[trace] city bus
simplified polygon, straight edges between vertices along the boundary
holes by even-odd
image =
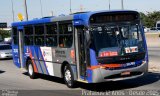
[[[141,76],[148,71],[148,58],[147,47],[143,27],[141,23],[140,16],[138,12],[130,10],[116,10],[112,11],[104,11],[84,12],[80,12],[64,16],[50,17],[43,18],[26,21],[12,23],[12,33],[13,43],[12,41],[13,58],[14,64],[19,68],[25,68],[29,75],[31,79],[35,78],[37,75],[37,73],[63,78],[66,84],[70,88],[75,87],[76,82],[91,83],[96,83],[110,81],[114,81],[131,79],[136,78]]]

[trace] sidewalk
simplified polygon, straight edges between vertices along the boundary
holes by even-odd
[[[152,72],[156,72],[154,71],[159,72],[160,72],[160,39],[159,35],[160,33],[157,33],[153,34],[155,33],[152,33],[148,34],[144,34],[146,35],[146,39],[148,47],[149,59],[149,71]]]
[[[154,60],[150,59],[150,62],[149,62],[149,72],[160,72],[160,60],[159,61],[154,61]],[[160,59],[160,58],[159,58]]]
[[[149,71],[152,72],[156,72],[154,71],[159,72],[160,72],[160,47],[148,47],[149,57]]]

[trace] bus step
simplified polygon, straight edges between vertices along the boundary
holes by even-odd
[[[77,81],[85,83],[88,83],[88,81],[80,79],[77,80]]]

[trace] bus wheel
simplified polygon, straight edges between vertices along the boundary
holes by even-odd
[[[75,87],[75,83],[74,79],[73,74],[69,65],[66,65],[64,68],[64,72],[63,77],[64,75],[64,80],[66,84],[69,88],[74,88]]]
[[[35,78],[35,74],[32,62],[30,61],[32,60],[28,60],[27,65],[27,71],[30,78],[33,79]]]

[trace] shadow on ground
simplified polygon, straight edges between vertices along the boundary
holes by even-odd
[[[77,89],[78,87],[83,89],[85,90],[94,91],[99,91],[103,92],[108,91],[120,90],[132,88],[136,88],[137,87],[146,85],[151,84],[160,80],[160,73],[154,73],[150,72],[141,77],[134,79],[126,80],[118,81],[110,82],[98,83],[90,84],[82,83],[78,82],[77,85]],[[38,79],[42,79],[47,80],[58,83],[64,84],[64,83],[63,79],[55,77],[44,75],[42,75],[38,74]],[[24,75],[28,75],[27,73],[23,73]]]
[[[147,74],[141,77],[135,79],[125,80],[112,82],[108,82],[95,84],[87,84],[87,85],[82,83],[78,85],[83,89],[84,89],[92,91],[103,91],[101,92],[105,91],[109,91],[120,90],[124,89],[135,88],[137,87],[146,85],[151,84],[160,80],[160,73],[147,73]]]
[[[14,58],[6,58],[4,59],[0,59],[1,60],[12,60]]]
[[[63,79],[61,78],[51,76],[40,74],[36,74],[36,78],[34,79],[41,79],[50,81],[58,83],[65,84]],[[29,76],[27,72],[26,72],[22,74],[25,74],[23,75]]]
[[[5,71],[0,70],[0,74],[5,73]]]

